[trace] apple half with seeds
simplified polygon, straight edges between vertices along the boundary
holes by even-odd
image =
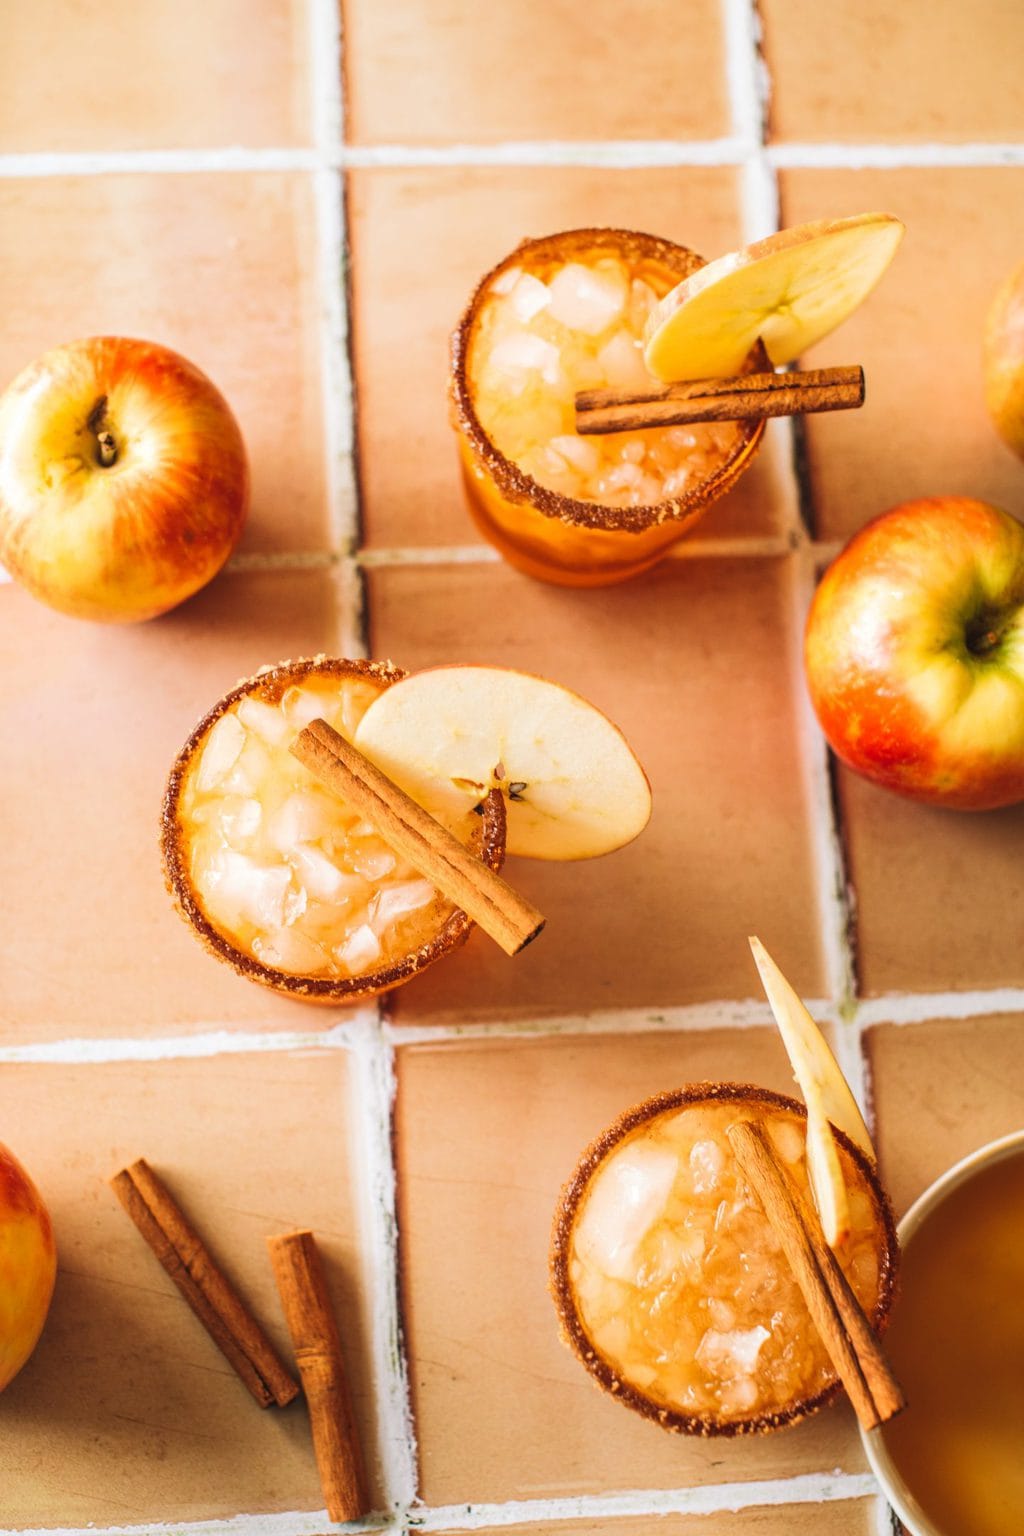
[[[356,810],[326,789],[288,750],[297,733],[320,717],[351,742],[364,712],[406,675],[390,664],[320,657],[267,667],[229,691],[200,721],[177,756],[166,788],[162,822],[162,849],[166,880],[179,911],[206,948],[245,977],[294,998],[325,1004],[356,1002],[407,981],[465,942],[474,924],[398,856]],[[504,798],[491,792],[472,804],[463,799],[440,819],[492,870],[502,867],[505,833]]]
[[[498,789],[506,800],[508,853],[549,860],[585,859],[608,853],[633,840],[645,828],[651,813],[651,790],[646,775],[620,730],[599,710],[572,691],[552,682],[517,670],[480,666],[447,666],[416,672],[382,693],[363,714],[355,733],[355,745],[426,809],[443,820],[480,807],[489,792]]]

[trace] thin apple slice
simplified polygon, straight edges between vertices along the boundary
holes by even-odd
[[[851,1090],[822,1033],[793,988],[756,936],[748,939],[757,968],[808,1110],[807,1135],[808,1175],[828,1243],[835,1248],[848,1231],[849,1215],[845,1185],[831,1124],[841,1130],[874,1161],[875,1155],[867,1127]]]
[[[514,670],[477,666],[450,666],[417,672],[383,692],[362,717],[354,738],[359,749],[431,813],[444,820],[478,804],[491,788],[500,788],[506,799],[508,852],[549,860],[588,858],[610,852],[635,838],[650,819],[651,795],[646,775],[619,730],[605,715],[576,694],[552,682]]]
[[[903,235],[903,224],[889,214],[869,213],[831,221],[820,221],[785,230],[709,263],[668,293],[652,311],[645,329],[645,363],[652,376],[666,383],[736,374],[759,337],[774,365],[790,363],[844,321],[876,285],[891,261]]]

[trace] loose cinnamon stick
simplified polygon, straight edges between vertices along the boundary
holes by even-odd
[[[319,778],[374,825],[385,842],[413,864],[438,891],[468,915],[511,956],[518,952],[544,928],[544,916],[470,852],[445,828],[322,719],[315,720],[300,732],[290,747],[293,754]]]
[[[298,1395],[300,1388],[287,1371],[268,1336],[219,1267],[162,1181],[143,1158],[115,1175],[110,1182],[120,1202],[201,1323],[260,1405],[285,1405]]]
[[[355,1425],[337,1324],[331,1306],[320,1254],[312,1231],[305,1230],[266,1239],[284,1313],[293,1341],[297,1363],[309,1409],[314,1449],[327,1511],[333,1521],[353,1521],[368,1513],[369,1505],[361,1447]]]
[[[783,1169],[762,1127],[754,1122],[737,1122],[727,1132],[740,1169],[758,1197],[796,1278],[814,1323],[865,1430],[875,1429],[905,1408],[905,1400],[878,1339],[826,1241],[817,1218]]]
[[[797,372],[751,374],[725,378],[698,380],[629,392],[602,389],[582,392],[576,396],[576,430],[584,436],[707,421],[747,419],[752,420],[798,413],[805,414],[860,407],[865,397],[863,368],[853,366]]]

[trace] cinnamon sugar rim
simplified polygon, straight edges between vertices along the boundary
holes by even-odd
[[[475,924],[458,908],[426,944],[381,968],[349,977],[311,977],[278,970],[245,953],[214,926],[199,903],[189,873],[186,833],[178,813],[183,780],[195,753],[216,721],[244,696],[254,696],[275,705],[289,685],[312,675],[345,677],[380,682],[385,688],[409,675],[393,663],[319,656],[265,666],[230,690],[199,721],[177,755],[168,778],[161,811],[161,850],[165,882],[181,916],[192,926],[205,947],[249,979],[298,998],[323,1001],[353,1001],[398,986],[465,942]],[[504,859],[506,824],[504,801],[500,791],[492,790],[484,800],[479,832],[475,832],[471,849],[494,871],[500,870]]]
[[[549,1266],[550,1287],[560,1321],[563,1338],[597,1384],[627,1406],[671,1432],[707,1437],[764,1433],[796,1423],[828,1404],[838,1395],[841,1385],[837,1377],[810,1397],[797,1399],[793,1404],[744,1419],[719,1417],[708,1413],[690,1414],[663,1407],[626,1382],[595,1348],[580,1318],[569,1274],[569,1248],[579,1206],[594,1173],[614,1146],[632,1131],[670,1109],[708,1102],[750,1103],[789,1111],[806,1120],[806,1107],[799,1101],[760,1086],[730,1083],[698,1083],[660,1093],[623,1112],[610,1127],[587,1147],[561,1194],[553,1222]],[[835,1125],[831,1127],[837,1142],[853,1161],[872,1197],[877,1221],[885,1240],[879,1263],[878,1296],[870,1319],[879,1332],[886,1326],[896,1291],[896,1269],[899,1250],[895,1220],[890,1202],[870,1159]]]
[[[500,451],[481,424],[474,405],[468,375],[468,362],[477,312],[495,278],[528,255],[542,260],[565,258],[580,250],[605,250],[626,260],[656,260],[673,270],[681,281],[707,264],[705,259],[686,248],[647,233],[608,227],[575,229],[524,241],[480,280],[450,340],[449,398],[456,423],[503,496],[509,502],[528,502],[536,511],[569,524],[602,530],[640,533],[665,522],[686,520],[730,489],[752,458],[765,428],[765,421],[737,421],[737,441],[719,466],[684,495],[637,507],[616,507],[567,497],[540,484]],[[770,371],[772,366],[759,339],[746,358],[740,373]]]

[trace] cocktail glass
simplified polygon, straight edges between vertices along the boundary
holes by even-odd
[[[784,1427],[819,1409],[837,1393],[838,1380],[766,1216],[736,1167],[726,1129],[738,1120],[757,1120],[764,1126],[782,1163],[806,1195],[806,1110],[794,1099],[751,1085],[697,1084],[656,1096],[627,1111],[584,1152],[556,1210],[551,1253],[552,1288],[565,1340],[599,1385],[623,1403],[671,1431],[699,1435],[738,1435]],[[889,1203],[869,1159],[837,1130],[836,1140],[849,1195],[852,1229],[836,1256],[875,1328],[883,1326],[892,1303],[897,1255],[895,1226]]]
[[[764,421],[705,424],[581,438],[574,431],[573,396],[580,389],[607,387],[627,389],[653,383],[644,369],[640,338],[652,304],[705,263],[692,251],[648,234],[616,229],[579,229],[525,242],[481,280],[452,338],[450,397],[469,509],[481,531],[514,566],[539,579],[568,586],[598,586],[624,580],[653,566],[747,469],[761,439]],[[760,342],[746,359],[748,372],[771,368]]]
[[[474,925],[397,856],[357,813],[325,788],[291,754],[288,746],[303,726],[320,716],[349,740],[371,701],[406,673],[388,664],[321,657],[268,667],[230,691],[203,717],[177,756],[166,788],[162,819],[162,847],[165,875],[177,908],[206,948],[245,977],[294,998],[325,1004],[357,1001],[404,983],[465,941]],[[448,828],[493,869],[501,868],[505,841],[504,800],[495,791],[461,817],[453,815]]]

